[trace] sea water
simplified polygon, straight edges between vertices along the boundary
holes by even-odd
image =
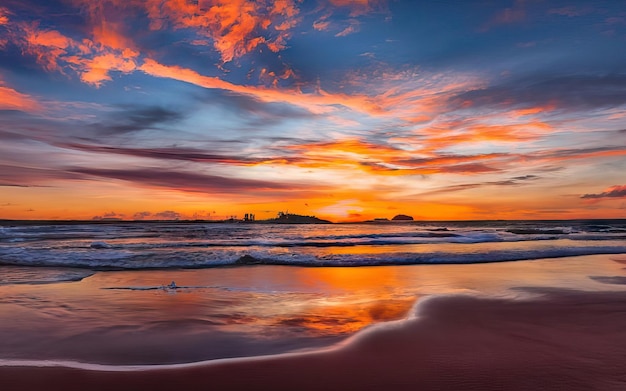
[[[0,230],[0,359],[71,360],[96,363],[129,364],[179,363],[211,359],[271,354],[331,346],[373,323],[406,318],[417,300],[430,295],[459,294],[521,298],[533,294],[532,287],[595,290],[624,290],[626,251],[626,220],[598,221],[527,221],[457,222],[308,225],[234,224],[203,222],[124,222],[101,224],[18,223],[5,221]]]
[[[95,224],[3,224],[0,229],[0,264],[28,266],[61,266],[95,270],[169,268],[203,268],[242,264],[262,264],[312,266],[357,266],[496,262],[580,255],[620,253],[626,251],[626,220],[582,221],[490,221],[411,223],[293,225],[265,224],[242,224],[170,222]]]

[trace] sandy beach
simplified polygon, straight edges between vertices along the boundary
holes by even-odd
[[[388,389],[401,390],[537,390],[624,390],[626,383],[626,292],[587,292],[558,289],[542,289],[531,292],[537,295],[534,299],[516,300],[488,299],[465,296],[440,296],[422,300],[416,307],[414,316],[407,320],[384,323],[365,329],[337,347],[317,352],[213,361],[184,365],[141,367],[113,367],[76,364],[71,367],[5,366],[0,367],[0,383],[16,390],[167,390],[178,389],[191,390],[210,389],[233,390],[318,390],[349,389],[372,390]]]

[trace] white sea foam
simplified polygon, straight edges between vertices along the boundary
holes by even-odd
[[[106,249],[88,252],[47,250],[41,249],[0,249],[0,261],[6,265],[69,267],[99,269],[135,269],[174,268],[202,268],[223,266],[264,264],[276,265],[319,266],[371,266],[425,264],[464,264],[553,258],[582,255],[626,253],[626,245],[588,246],[568,247],[562,246],[553,248],[480,250],[472,252],[452,252],[442,251],[413,253],[415,252],[339,253],[280,252],[246,249],[203,250],[180,252],[175,251],[135,252]]]

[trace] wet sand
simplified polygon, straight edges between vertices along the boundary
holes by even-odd
[[[337,347],[315,352],[251,358],[220,360],[183,365],[145,367],[141,368],[79,365],[75,368],[23,366],[18,363],[0,365],[0,385],[9,390],[195,390],[209,389],[230,390],[453,390],[626,390],[626,292],[588,292],[559,289],[536,289],[529,292],[537,295],[532,299],[519,300],[489,299],[466,296],[438,296],[419,301],[412,319],[374,325],[358,333]]]

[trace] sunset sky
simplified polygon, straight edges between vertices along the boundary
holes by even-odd
[[[0,7],[0,219],[85,219],[112,217],[128,219],[225,218],[255,212],[257,219],[275,216],[279,210],[325,218],[338,222],[408,214],[417,219],[509,219],[626,218],[626,3],[619,1],[478,0],[472,1],[280,0],[276,1],[176,0],[2,0]]]

